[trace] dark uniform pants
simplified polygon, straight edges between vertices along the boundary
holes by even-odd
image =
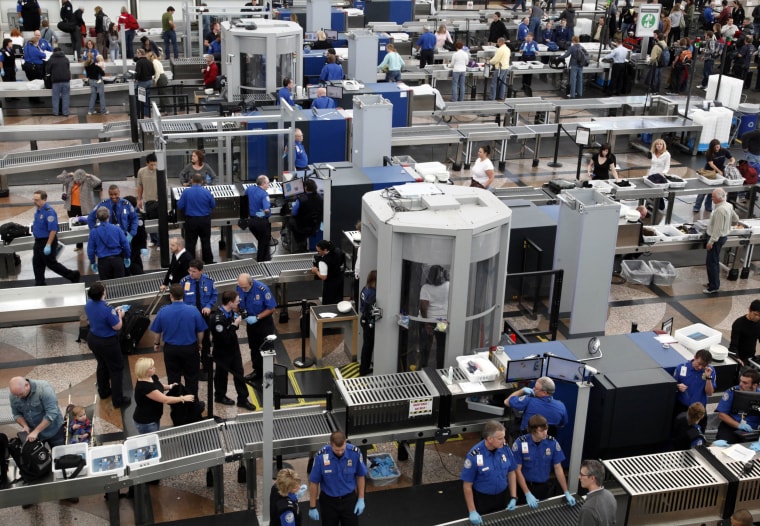
[[[183,375],[185,380],[185,385],[189,393],[198,398],[198,383],[200,364],[200,360],[197,343],[185,346],[179,346],[166,343],[164,347],[164,359],[168,383],[180,383]]]
[[[331,497],[321,491],[319,498],[321,518],[323,526],[358,526],[358,516],[354,513],[354,509],[357,502],[358,498],[355,492],[350,493],[340,497]]]
[[[107,256],[109,257],[97,258],[99,278],[102,280],[107,280],[117,278],[121,278],[125,276],[125,270],[124,261],[121,256]]]
[[[199,238],[201,242],[202,259],[205,264],[209,264],[213,263],[213,255],[211,247],[211,220],[209,216],[201,217],[186,217],[184,225],[185,233],[186,250],[196,259],[196,245]]]
[[[248,325],[246,329],[251,356],[251,362],[257,376],[261,376],[263,372],[263,360],[260,349],[266,340],[267,335],[275,334],[275,328],[272,315],[263,319],[252,325]]]
[[[481,493],[473,489],[473,495],[475,507],[477,512],[482,515],[506,509],[508,502],[508,486],[505,490],[498,494],[492,495]]]
[[[551,479],[546,482],[534,482],[526,480],[526,484],[530,492],[540,501],[556,496],[554,483]],[[518,505],[526,504],[526,500],[525,495],[520,487],[518,485]]]
[[[228,379],[228,372],[235,373],[233,379],[238,401],[244,401],[248,399],[248,391],[245,383],[242,379],[243,373],[243,365],[239,345],[226,347],[218,346],[214,346],[214,360],[216,363],[216,369],[214,375],[214,390],[216,398],[222,398],[226,396]]]
[[[363,376],[369,375],[372,368],[372,361],[374,348],[375,330],[374,324],[370,329],[368,323],[362,323],[363,333],[363,343],[361,352],[360,369],[360,375]]]
[[[257,242],[257,262],[265,262],[271,260],[270,248],[271,240],[271,225],[268,219],[254,216],[249,219],[249,227]]]
[[[118,405],[121,401],[123,397],[123,370],[124,366],[120,343],[116,335],[108,338],[102,338],[97,336],[90,332],[87,338],[87,342],[88,346],[94,355],[97,363],[96,374],[98,394],[101,398],[105,398],[111,395],[114,403]]]
[[[36,238],[34,242],[32,263],[35,280],[35,286],[43,286],[46,284],[45,279],[45,269],[48,268],[57,274],[65,278],[73,281],[75,275],[74,271],[67,268],[56,260],[57,247],[58,245],[57,237],[54,237],[51,247],[51,251],[49,255],[44,255],[44,249],[47,243],[47,238]]]

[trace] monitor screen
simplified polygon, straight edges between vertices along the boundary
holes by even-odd
[[[317,40],[317,36],[315,32],[306,32],[304,35],[304,41],[315,41]]]
[[[297,178],[292,179],[292,180],[282,183],[283,195],[285,198],[294,197],[304,193],[304,188],[303,179]]]
[[[547,371],[546,376],[555,380],[570,382],[578,382],[582,381],[585,367],[584,363],[555,356],[549,356],[547,363]]]
[[[310,177],[310,179],[314,181],[316,183],[317,187],[317,191],[320,196],[324,197],[324,189],[326,184],[329,184],[328,180],[319,178],[317,177]]]
[[[319,86],[308,86],[308,98],[312,100],[318,98],[318,94]]]
[[[734,393],[731,409],[731,413],[744,414],[754,416],[760,416],[760,392],[742,391],[736,390]]]
[[[540,378],[543,373],[543,357],[533,357],[535,358],[530,358],[515,360],[510,360],[507,365],[506,376],[505,378],[506,382],[511,382],[533,380]]]
[[[326,93],[327,97],[338,99],[343,99],[343,88],[344,87],[340,86],[326,85]]]
[[[334,41],[338,39],[338,31],[336,30],[324,30],[327,39],[331,41]]]

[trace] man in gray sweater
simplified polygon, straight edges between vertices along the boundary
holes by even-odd
[[[602,485],[605,477],[605,469],[601,462],[594,460],[584,460],[581,464],[579,475],[580,486],[588,491],[584,505],[580,512],[578,522],[578,526],[616,526],[617,503],[615,498],[610,491],[604,489]]]

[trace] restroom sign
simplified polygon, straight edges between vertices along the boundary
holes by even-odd
[[[639,6],[639,14],[636,31],[636,37],[654,37],[654,31],[659,27],[660,14],[662,7],[660,4],[644,4]]]

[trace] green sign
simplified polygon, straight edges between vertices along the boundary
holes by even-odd
[[[657,23],[657,19],[655,15],[651,13],[643,15],[641,22],[642,27],[647,28],[645,29],[650,29],[655,27]]]

